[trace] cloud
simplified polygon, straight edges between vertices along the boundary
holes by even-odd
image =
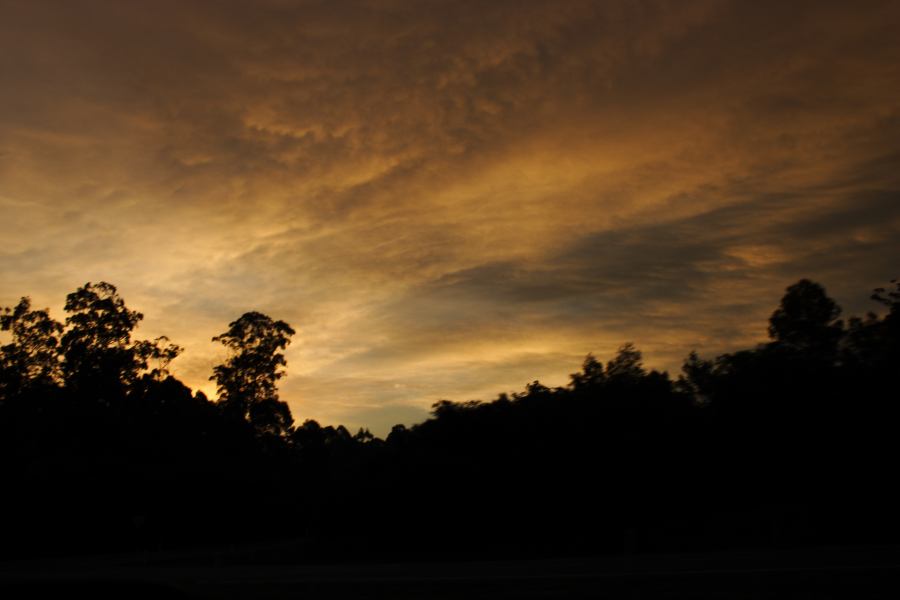
[[[751,4],[740,2],[471,2],[308,2],[91,2],[6,3],[0,33],[0,227],[0,305],[30,293],[38,304],[60,307],[65,294],[87,281],[110,280],[145,315],[146,334],[167,334],[188,350],[173,366],[192,386],[203,386],[219,351],[208,341],[245,310],[261,310],[298,328],[283,392],[298,415],[360,423],[423,410],[436,398],[504,390],[539,376],[561,384],[589,350],[604,356],[628,339],[643,347],[651,365],[672,369],[690,346],[712,353],[757,340],[782,289],[799,277],[819,278],[849,310],[865,310],[865,291],[897,275],[889,258],[896,247],[900,96],[900,11],[893,2],[871,2],[863,10],[838,2]]]

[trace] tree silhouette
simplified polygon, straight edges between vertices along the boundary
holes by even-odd
[[[0,329],[10,333],[0,351],[0,461],[7,493],[0,495],[0,516],[6,516],[0,557],[43,552],[45,545],[70,540],[81,552],[145,544],[151,529],[172,544],[256,539],[261,536],[304,535],[304,558],[354,558],[382,552],[471,556],[472,551],[547,553],[673,551],[769,544],[895,544],[900,538],[900,495],[891,476],[900,453],[897,441],[896,367],[900,362],[900,284],[873,292],[881,311],[840,323],[840,310],[819,284],[803,279],[789,287],[768,324],[772,342],[705,359],[691,352],[677,381],[642,365],[641,352],[627,343],[605,364],[589,354],[568,386],[550,388],[536,381],[492,401],[438,401],[423,423],[395,426],[384,442],[363,427],[354,436],[346,427],[307,421],[293,429],[290,411],[277,392],[293,328],[258,312],[246,313],[213,339],[228,348],[230,357],[213,371],[220,399],[215,405],[167,373],[168,363],[182,351],[163,337],[148,342],[132,339],[141,314],[128,309],[111,284],[89,284],[69,295],[65,328],[25,299],[0,312]],[[152,525],[131,528],[135,516]],[[75,491],[60,505],[60,492]],[[304,518],[284,520],[289,511]]]
[[[895,361],[900,354],[900,280],[895,279],[890,282],[895,286],[893,290],[882,288],[876,288],[871,298],[887,307],[889,311],[882,320],[881,335],[883,342],[885,356]]]
[[[176,346],[170,345],[161,349],[157,341],[132,340],[132,331],[143,318],[141,313],[128,309],[114,286],[106,282],[88,283],[66,297],[65,310],[70,314],[66,319],[66,329],[61,339],[61,348],[64,359],[62,369],[67,387],[74,391],[93,395],[100,403],[108,403],[117,397],[121,397],[137,380],[151,358],[166,355],[170,361],[181,350]]]
[[[889,308],[891,315],[900,313],[900,279],[895,279],[890,282],[896,287],[893,290],[882,287],[876,288],[871,295],[871,299]]]
[[[715,377],[714,370],[715,366],[713,361],[701,359],[696,351],[691,351],[682,366],[682,373],[676,382],[676,386],[679,391],[688,395],[698,404],[705,404],[710,398]]]
[[[606,376],[610,379],[616,381],[636,381],[647,374],[642,365],[642,354],[633,344],[629,342],[620,347],[615,357],[607,363]]]
[[[211,339],[226,346],[232,353],[225,363],[215,367],[210,379],[216,381],[219,395],[219,402],[225,414],[249,422],[258,433],[267,433],[281,436],[289,432],[293,420],[288,405],[278,399],[276,382],[285,375],[281,367],[287,366],[284,354],[278,351],[285,349],[295,331],[284,321],[274,321],[268,316],[258,312],[248,312],[229,325],[229,330]]]
[[[849,319],[846,334],[841,342],[841,359],[844,364],[853,366],[859,378],[865,373],[866,378],[870,378],[877,372],[881,372],[882,376],[891,377],[900,356],[900,280],[892,280],[895,289],[881,287],[874,290],[870,298],[887,308],[888,312],[881,318],[871,311],[863,318],[853,317]]]
[[[0,398],[8,397],[21,392],[25,389],[58,384],[61,380],[61,369],[58,357],[59,337],[63,329],[61,324],[51,318],[47,310],[31,310],[30,299],[24,296],[14,308],[4,308],[0,320],[0,330],[12,332],[12,343],[0,347]]]
[[[770,317],[769,334],[777,343],[794,350],[811,354],[832,354],[842,333],[842,324],[838,319],[842,310],[826,293],[821,285],[805,278],[787,288],[779,306]]]
[[[583,362],[581,371],[570,375],[571,382],[570,385],[575,390],[588,390],[600,386],[605,380],[606,376],[604,372],[604,368],[603,363],[597,360],[592,354],[588,354]]]

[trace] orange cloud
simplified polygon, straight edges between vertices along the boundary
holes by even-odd
[[[759,340],[782,288],[801,276],[819,279],[851,310],[863,310],[866,290],[893,277],[900,219],[900,88],[900,12],[894,2],[871,2],[865,10],[830,2],[759,6],[741,2],[433,2],[271,2],[265,2],[15,3],[5,8],[0,27],[0,199],[3,238],[0,305],[30,293],[38,305],[61,306],[64,295],[86,281],[109,280],[144,314],[146,335],[167,334],[188,350],[172,367],[190,385],[203,388],[219,351],[208,341],[244,310],[261,310],[298,328],[283,393],[297,416],[387,428],[391,418],[414,418],[437,398],[485,397],[538,377],[561,384],[589,350],[604,356],[629,339],[644,350],[651,365],[674,370],[691,347],[710,354]]]

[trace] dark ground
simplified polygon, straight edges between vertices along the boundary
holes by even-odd
[[[394,598],[478,599],[495,598],[708,599],[897,598],[900,593],[900,547],[829,548],[664,555],[644,555],[504,561],[316,565],[259,563],[262,557],[278,552],[278,547],[247,547],[174,554],[123,555],[66,560],[3,563],[0,567],[0,597],[171,598]]]

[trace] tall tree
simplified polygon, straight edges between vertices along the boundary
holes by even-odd
[[[170,361],[180,352],[180,348],[167,342],[167,338],[159,338],[154,341],[132,340],[133,330],[144,317],[141,313],[128,309],[114,285],[105,282],[89,283],[67,296],[65,309],[69,314],[66,320],[66,330],[62,337],[63,371],[67,387],[79,392],[93,395],[102,403],[108,403],[116,397],[121,397],[133,385],[152,358]]]
[[[216,381],[219,395],[219,402],[225,414],[248,421],[257,432],[284,436],[289,431],[293,421],[288,405],[278,399],[277,382],[286,373],[281,369],[287,365],[283,352],[295,332],[285,321],[274,321],[268,316],[258,312],[249,312],[229,324],[229,330],[211,339],[226,346],[231,353],[226,362],[215,367],[210,379]]]

